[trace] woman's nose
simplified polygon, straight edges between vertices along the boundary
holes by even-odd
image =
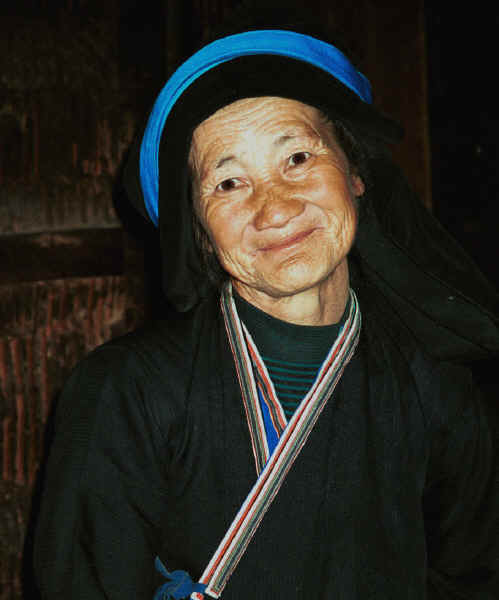
[[[258,230],[262,230],[268,228],[278,228],[283,227],[293,218],[300,215],[304,211],[305,207],[304,202],[298,197],[286,186],[269,183],[254,192],[257,196],[255,204],[255,213],[253,223],[254,227]]]

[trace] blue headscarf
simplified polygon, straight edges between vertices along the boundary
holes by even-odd
[[[286,30],[255,30],[228,36],[214,41],[195,53],[176,70],[166,83],[159,95],[150,114],[142,141],[140,153],[140,176],[145,205],[151,219],[157,226],[158,220],[159,177],[159,149],[165,123],[174,105],[189,86],[205,73],[221,64],[243,56],[272,55],[287,57],[307,63],[321,69],[339,81],[356,94],[363,101],[370,104],[372,100],[371,87],[367,78],[358,71],[343,53],[334,46],[311,36]]]

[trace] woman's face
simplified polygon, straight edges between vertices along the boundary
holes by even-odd
[[[345,262],[354,240],[357,218],[354,199],[365,191],[362,180],[350,171],[346,157],[336,141],[332,125],[326,122],[318,110],[297,101],[274,97],[263,97],[239,100],[219,110],[197,127],[193,136],[190,161],[194,175],[195,209],[223,268],[228,272],[236,288],[246,297],[245,291],[262,293],[275,298],[294,295],[319,285],[333,276],[336,269]]]

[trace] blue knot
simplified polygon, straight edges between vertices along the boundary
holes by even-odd
[[[185,598],[189,598],[191,594],[195,592],[202,593],[206,590],[206,584],[194,583],[188,573],[181,570],[177,570],[170,573],[158,557],[155,557],[155,569],[166,578],[170,580],[159,587],[154,596],[153,600],[181,600]]]

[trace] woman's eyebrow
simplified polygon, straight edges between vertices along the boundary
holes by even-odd
[[[235,155],[230,155],[228,156],[223,157],[216,163],[215,168],[216,169],[218,169],[225,165],[227,163],[232,161],[236,159]]]
[[[307,131],[308,132],[304,132],[300,131],[295,133],[287,133],[280,136],[273,142],[273,145],[277,147],[283,146],[286,143],[291,140],[299,138],[307,138],[316,137],[316,136]],[[219,159],[216,163],[214,169],[218,169],[231,162],[237,160],[236,155],[232,154],[233,155],[224,156]]]
[[[300,131],[286,133],[278,137],[273,143],[274,146],[279,147],[283,146],[286,143],[291,140],[298,139],[312,139],[318,137],[316,133],[308,131],[309,130],[304,131],[298,130]]]
[[[299,136],[292,134],[286,134],[281,136],[274,141],[274,146],[278,146],[278,147],[283,145],[290,140],[294,139],[295,138]]]

